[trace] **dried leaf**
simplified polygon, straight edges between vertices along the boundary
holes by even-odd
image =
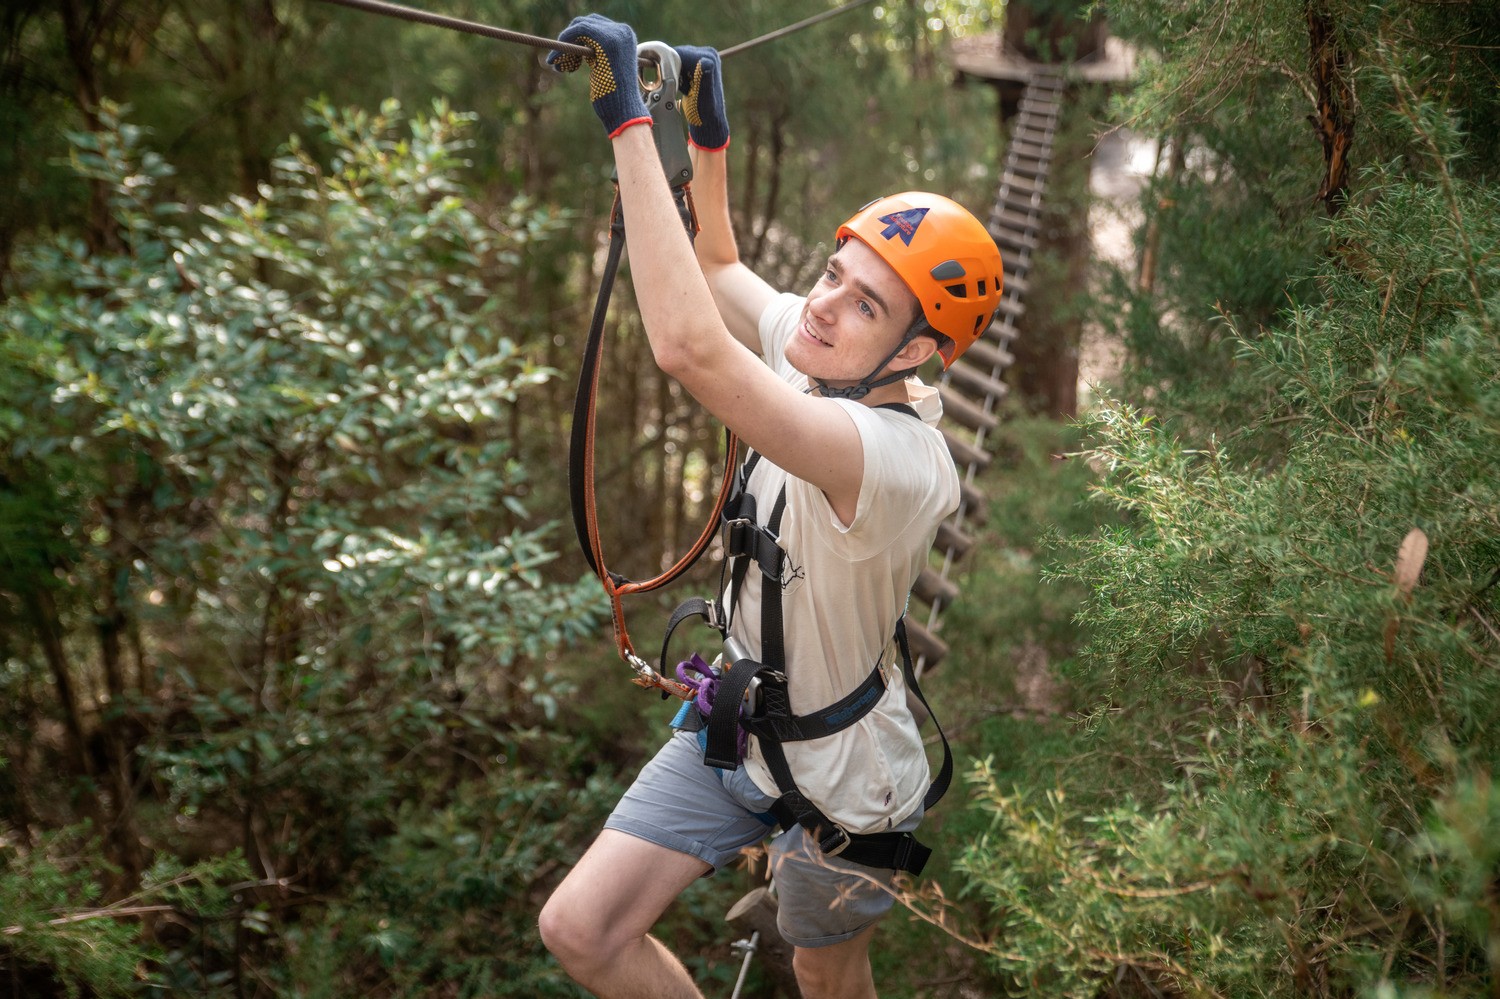
[[[1428,553],[1429,543],[1426,534],[1419,528],[1413,528],[1405,537],[1400,547],[1395,565],[1394,580],[1403,597],[1409,597],[1418,581]]]

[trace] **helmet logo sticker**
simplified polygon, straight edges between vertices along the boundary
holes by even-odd
[[[887,240],[900,236],[904,245],[909,247],[918,227],[929,210],[928,208],[913,208],[879,217],[878,221],[887,225],[880,235]]]

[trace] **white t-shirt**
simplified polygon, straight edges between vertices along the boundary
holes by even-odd
[[[808,714],[829,706],[852,691],[880,661],[888,687],[873,709],[853,726],[824,739],[782,744],[797,787],[831,819],[855,834],[887,831],[918,807],[929,784],[929,771],[919,732],[907,706],[899,652],[891,638],[915,580],[925,565],[940,522],[958,507],[958,475],[937,426],[942,410],[936,390],[913,378],[904,383],[921,422],[905,413],[838,399],[857,426],[864,453],[864,474],[853,523],[842,525],[822,491],[761,458],[748,482],[764,524],[784,483],[788,495],[778,537],[787,555],[782,597],[786,662],[793,713]],[[759,320],[765,361],[792,385],[805,390],[809,380],[786,362],[783,349],[796,328],[805,299],[785,293],[775,299]],[[735,606],[731,632],[752,658],[760,659],[760,573],[752,565]],[[747,773],[766,794],[779,793],[754,738],[747,757]]]

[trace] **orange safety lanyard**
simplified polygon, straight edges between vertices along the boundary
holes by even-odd
[[[624,596],[653,590],[673,582],[697,561],[714,537],[734,484],[732,472],[738,445],[735,435],[725,428],[725,462],[715,505],[697,540],[671,567],[651,579],[636,581],[608,569],[600,535],[595,475],[596,459],[598,393],[606,313],[625,240],[623,215],[617,192],[611,214],[611,240],[588,337],[576,393],[570,453],[570,489],[575,527],[583,554],[610,599],[615,642],[622,658],[636,673],[633,683],[687,700],[693,699],[694,689],[659,672],[636,653],[627,630],[623,606]],[[673,188],[683,223],[691,235],[696,233],[697,225],[688,183]]]

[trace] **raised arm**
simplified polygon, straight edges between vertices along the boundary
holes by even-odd
[[[852,520],[864,471],[861,442],[852,418],[837,403],[799,392],[775,374],[730,333],[679,220],[660,162],[635,78],[635,37],[630,28],[591,14],[570,24],[560,38],[588,45],[597,51],[590,65],[590,100],[611,138],[618,170],[632,280],[656,364],[753,448],[795,476],[819,486],[844,522]],[[569,68],[555,53],[554,65]]]
[[[688,124],[695,165],[694,197],[701,229],[695,245],[697,258],[725,324],[736,339],[757,353],[761,352],[759,320],[777,292],[740,261],[730,215],[727,182],[727,151],[730,140],[719,55],[712,47],[680,46],[676,50],[682,62],[682,78],[685,82],[683,108]]]
[[[709,151],[698,149],[695,154],[695,176],[693,191],[701,229],[695,243],[696,258],[712,292],[715,303],[727,327],[737,340],[757,353],[761,352],[759,320],[776,295],[776,290],[741,262],[732,228],[727,191],[727,150]]]

